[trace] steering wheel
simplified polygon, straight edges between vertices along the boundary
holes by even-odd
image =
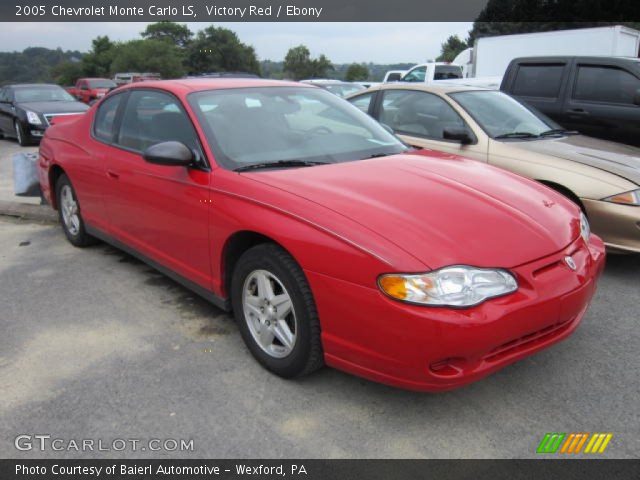
[[[305,132],[305,136],[320,135],[325,135],[334,133],[331,129],[325,126],[318,126],[306,131]]]

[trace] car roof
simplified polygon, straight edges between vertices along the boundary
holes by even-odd
[[[460,85],[437,85],[436,82],[431,84],[417,83],[412,83],[395,82],[391,83],[386,83],[374,86],[367,90],[368,91],[396,89],[401,89],[422,91],[439,94],[445,94],[466,91],[495,91],[491,89],[479,87]],[[359,92],[356,94],[361,94],[364,92]]]
[[[222,78],[204,78],[146,81],[125,85],[118,88],[118,92],[126,89],[149,88],[158,88],[176,93],[180,92],[185,94],[194,92],[221,89],[233,89],[259,87],[295,87],[314,88],[312,84],[307,84],[289,81],[274,80],[270,80],[258,78]]]

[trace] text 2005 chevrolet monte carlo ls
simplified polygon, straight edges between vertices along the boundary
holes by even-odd
[[[604,264],[603,242],[592,234],[577,205],[544,186],[476,161],[429,151],[411,151],[367,115],[345,101],[319,88],[294,83],[247,79],[199,79],[142,83],[114,91],[81,117],[48,128],[40,152],[40,180],[46,196],[59,212],[64,231],[72,245],[85,246],[98,237],[138,256],[226,310],[232,309],[249,350],[264,367],[286,378],[310,373],[325,364],[374,380],[406,388],[430,391],[444,390],[466,384],[567,337],[579,324],[591,299]]]

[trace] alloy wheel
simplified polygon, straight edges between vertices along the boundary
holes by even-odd
[[[242,303],[245,321],[254,340],[263,351],[273,358],[284,358],[291,353],[295,345],[297,337],[297,319],[291,298],[283,284],[274,274],[265,270],[255,270],[246,277],[243,288]]]
[[[80,221],[77,203],[70,185],[64,185],[61,190],[60,197],[60,206],[65,227],[71,235],[76,236],[80,231]]]

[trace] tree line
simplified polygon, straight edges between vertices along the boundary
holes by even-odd
[[[164,78],[175,78],[212,72],[246,72],[270,78],[298,80],[308,78],[338,78],[352,81],[369,79],[373,75],[381,78],[387,66],[383,65],[353,63],[346,65],[333,64],[323,53],[314,59],[306,46],[300,45],[289,49],[283,61],[259,61],[254,48],[242,42],[234,31],[221,27],[210,26],[193,34],[186,25],[165,21],[148,24],[138,39],[120,42],[113,41],[107,36],[98,36],[92,42],[90,52],[52,50],[39,47],[26,49],[22,52],[0,52],[0,83],[19,82],[54,82],[65,85],[74,83],[78,77],[111,77],[118,72],[157,72]]]

